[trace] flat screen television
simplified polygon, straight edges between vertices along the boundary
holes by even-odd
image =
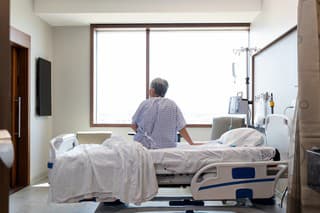
[[[38,58],[37,60],[36,71],[36,110],[38,115],[43,116],[48,116],[52,115],[51,96],[51,62],[46,60],[42,58]]]

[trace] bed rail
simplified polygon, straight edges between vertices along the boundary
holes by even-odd
[[[202,168],[196,173],[191,182],[191,193],[195,200],[234,200],[245,198],[254,199],[261,199],[270,198],[274,196],[275,187],[277,182],[280,177],[287,169],[288,161],[276,161],[267,162],[240,162],[218,163],[211,164]]]
[[[72,149],[79,144],[75,134],[62,134],[50,140],[49,155],[48,168],[51,169],[57,157],[63,153],[68,151]]]

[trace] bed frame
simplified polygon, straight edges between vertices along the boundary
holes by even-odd
[[[214,163],[201,168],[196,174],[174,174],[167,171],[163,168],[156,168],[159,188],[160,187],[190,186],[192,196],[192,200],[205,200],[207,201],[216,200],[227,201],[225,200],[262,199],[269,199],[274,196],[275,186],[281,175],[285,173],[287,169],[287,161],[262,161],[260,162],[242,162]],[[79,144],[75,134],[65,134],[52,139],[50,142],[50,156],[48,164],[49,172],[49,176],[55,162],[56,157],[72,149]]]

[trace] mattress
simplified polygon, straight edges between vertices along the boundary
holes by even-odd
[[[170,148],[150,150],[149,151],[152,157],[157,174],[192,174],[196,173],[200,169],[205,166],[213,163],[224,162],[247,162],[268,161],[272,160],[276,153],[275,148],[271,147],[264,146],[258,147],[233,147],[225,146],[217,144],[210,144],[198,146],[192,146],[188,144],[182,143],[175,148]]]

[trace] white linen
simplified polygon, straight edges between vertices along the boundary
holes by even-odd
[[[264,145],[265,141],[265,136],[260,132],[252,128],[237,128],[228,131],[221,135],[222,136],[218,139],[221,143],[226,144],[233,147],[244,146],[253,147],[260,146]]]
[[[176,174],[191,174],[195,173],[203,167],[212,163],[225,162],[246,162],[267,161],[271,160],[275,155],[275,149],[271,147],[230,147],[224,144],[221,144],[217,141],[212,141],[205,145],[192,146],[186,143],[179,143],[177,148],[172,148],[152,150],[149,150],[156,169],[157,174],[159,174],[163,171],[163,167],[168,172]],[[161,168],[162,171],[157,170],[157,168]]]
[[[49,201],[54,202],[75,202],[84,199],[94,197],[98,200],[105,200],[112,197],[117,198],[126,203],[134,203],[138,204],[145,201],[149,200],[157,194],[158,187],[151,156],[141,144],[132,142],[128,142],[119,138],[112,137],[101,145],[95,144],[84,144],[77,146],[73,149],[58,157],[55,162],[50,175],[49,180],[51,186],[49,192]]]

